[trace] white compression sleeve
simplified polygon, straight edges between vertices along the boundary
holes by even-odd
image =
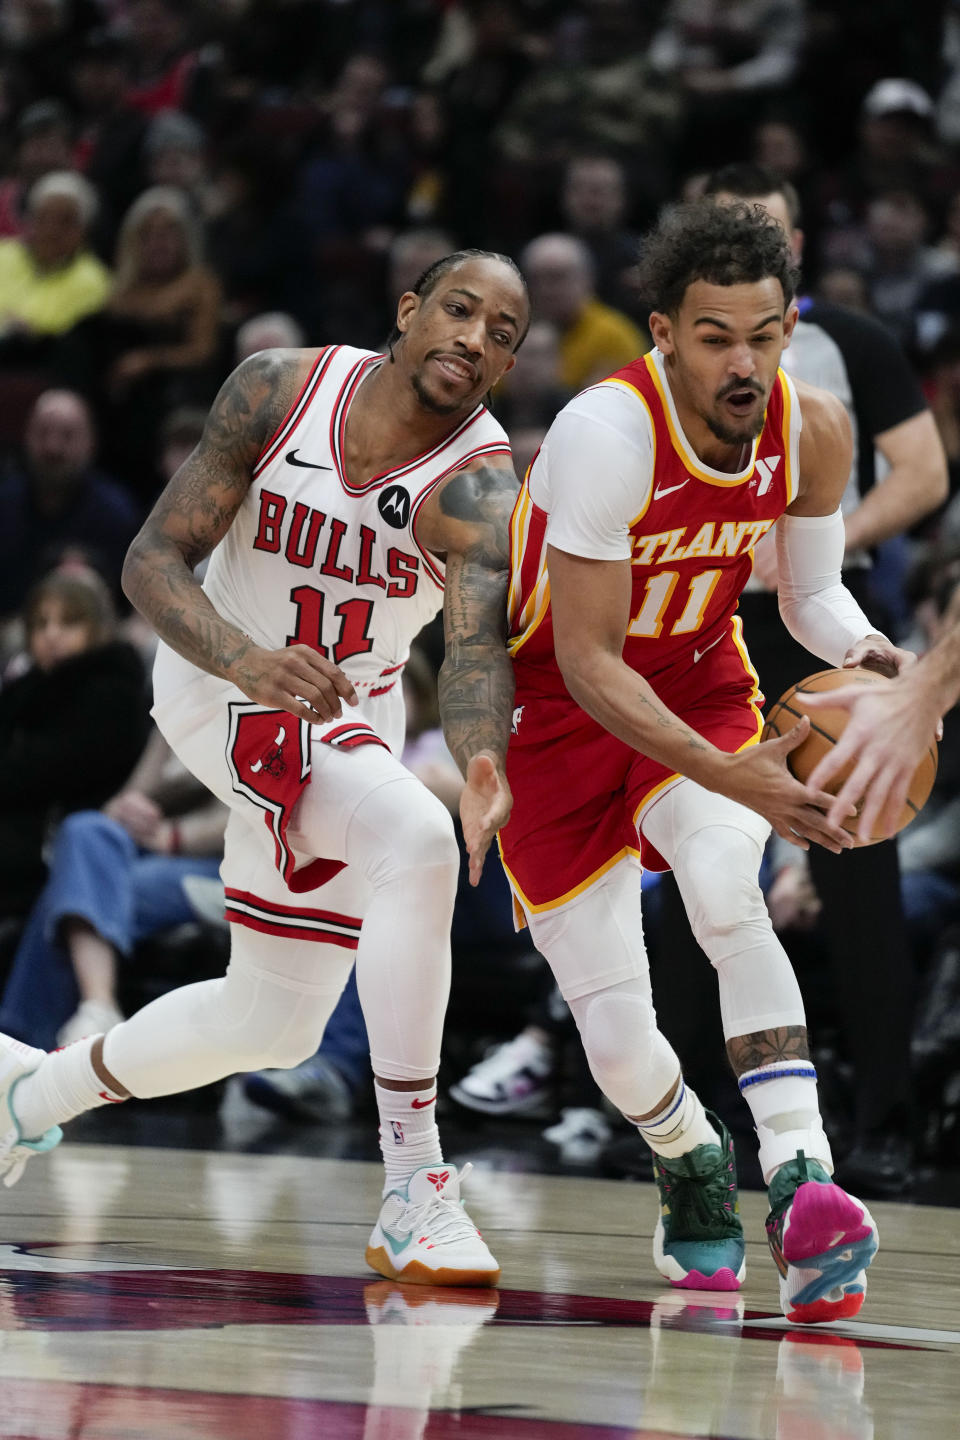
[[[778,584],[780,613],[791,635],[811,653],[838,667],[851,646],[869,634],[879,634],[842,582],[841,574],[845,537],[842,513],[839,508],[833,514],[822,516],[800,516],[782,515],[777,525]]]

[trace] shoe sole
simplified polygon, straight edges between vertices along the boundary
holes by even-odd
[[[653,1241],[653,1260],[658,1271],[674,1288],[683,1289],[729,1291],[738,1290],[745,1279],[746,1267],[744,1258],[736,1272],[730,1266],[722,1266],[709,1275],[695,1269],[686,1272],[674,1257],[666,1254],[663,1249],[664,1233],[662,1219],[658,1219]]]
[[[815,1324],[853,1318],[863,1306],[867,1288],[866,1271],[878,1250],[878,1229],[866,1207],[835,1185],[826,1185],[810,1181],[799,1186],[792,1202],[783,1241],[783,1255],[789,1266],[808,1273],[807,1283],[791,1298],[787,1296],[787,1280],[780,1278],[781,1307],[788,1321],[797,1324]]]
[[[493,1271],[483,1271],[447,1268],[433,1269],[416,1260],[412,1260],[399,1270],[394,1266],[385,1248],[368,1246],[365,1252],[366,1263],[375,1271],[386,1278],[401,1283],[427,1285],[477,1287],[491,1288],[498,1285],[501,1272],[499,1268]]]

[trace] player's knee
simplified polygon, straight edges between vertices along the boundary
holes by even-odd
[[[354,823],[367,826],[377,842],[370,847],[372,855],[368,876],[375,885],[400,880],[415,887],[428,875],[434,885],[443,877],[455,888],[459,867],[459,853],[451,817],[445,806],[428,791],[411,778],[411,785],[394,784],[374,793],[358,812]]]
[[[657,1033],[655,1012],[651,1003],[641,995],[609,991],[595,994],[587,998],[582,1018],[578,1017],[585,1050],[592,1073],[605,1093],[618,1103],[617,1096],[634,1089],[650,1065]]]
[[[731,827],[708,827],[691,836],[680,845],[674,860],[674,869],[694,935],[709,955],[712,942],[727,938],[746,926],[770,923],[758,878],[760,849],[752,837]]]

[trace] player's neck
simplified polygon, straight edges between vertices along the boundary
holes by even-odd
[[[353,483],[363,483],[369,476],[397,466],[440,443],[462,423],[468,411],[451,414],[433,414],[420,403],[406,376],[387,361],[378,367],[361,385],[351,405],[346,424],[345,447],[348,470]]]

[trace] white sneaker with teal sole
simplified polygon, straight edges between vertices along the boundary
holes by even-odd
[[[386,1196],[366,1250],[365,1260],[375,1271],[389,1279],[407,1283],[455,1286],[497,1286],[501,1270],[460,1202],[460,1183],[473,1168],[467,1164],[459,1174],[455,1166],[443,1162],[417,1170],[404,1187],[392,1190]]]
[[[32,1155],[46,1153],[59,1144],[63,1133],[59,1126],[53,1126],[41,1136],[33,1139],[25,1139],[12,1107],[15,1088],[22,1079],[36,1070],[45,1057],[45,1051],[24,1044],[8,1036],[0,1034],[0,1174],[6,1187],[12,1187],[20,1178],[27,1161]]]

